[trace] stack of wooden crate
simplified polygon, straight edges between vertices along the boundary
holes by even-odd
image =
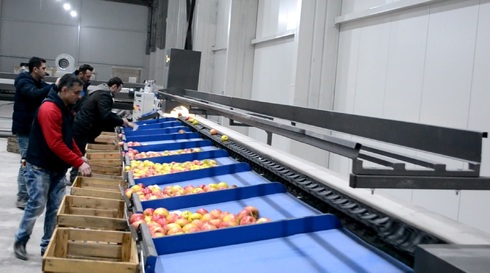
[[[139,261],[136,243],[129,229],[125,211],[126,205],[122,198],[121,187],[126,188],[126,182],[121,178],[122,168],[122,159],[120,150],[116,143],[110,143],[103,144],[88,144],[86,156],[89,161],[94,174],[93,177],[85,177],[77,176],[71,188],[71,194],[64,197],[57,214],[57,225],[43,259],[43,272],[89,272],[93,273],[112,272],[139,272]]]

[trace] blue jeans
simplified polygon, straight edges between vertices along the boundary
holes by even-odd
[[[19,135],[16,135],[21,156],[21,162],[17,178],[18,189],[17,198],[18,201],[27,201],[29,196],[28,195],[26,184],[26,177],[25,179],[26,171],[26,167],[22,165],[22,160],[25,159],[29,141],[29,135],[23,135],[17,134]]]
[[[29,194],[29,199],[17,231],[15,237],[16,242],[20,242],[26,244],[32,233],[36,220],[43,212],[46,207],[44,226],[44,233],[41,244],[41,250],[45,251],[51,237],[56,226],[57,212],[61,202],[65,194],[65,187],[64,182],[66,170],[63,172],[52,172],[27,163],[26,183]]]

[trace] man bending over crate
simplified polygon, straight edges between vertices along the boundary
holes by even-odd
[[[72,107],[81,97],[83,82],[71,74],[67,74],[62,77],[57,87],[52,89],[36,113],[32,126],[26,156],[26,182],[29,198],[22,218],[15,236],[14,251],[16,257],[23,260],[27,260],[26,245],[32,233],[36,220],[43,212],[46,206],[46,211],[44,223],[44,233],[41,244],[41,256],[44,254],[56,225],[56,215],[62,199],[65,193],[65,173],[70,166],[78,168],[81,174],[87,176],[91,175],[91,168],[76,145],[72,136],[73,113]]]

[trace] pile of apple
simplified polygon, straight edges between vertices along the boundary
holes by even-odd
[[[215,209],[208,212],[205,208],[201,208],[193,212],[187,210],[180,212],[170,212],[165,208],[146,208],[143,213],[136,213],[131,215],[130,220],[130,224],[138,230],[140,223],[146,223],[150,231],[152,238],[156,238],[171,235],[181,234],[212,230],[237,226],[270,222],[271,220],[265,217],[259,217],[259,212],[257,208],[253,206],[247,206],[236,214]]]
[[[178,196],[195,194],[208,192],[227,189],[238,187],[234,185],[229,186],[226,182],[220,182],[218,183],[211,183],[206,185],[204,184],[198,186],[188,185],[183,187],[179,185],[166,185],[163,189],[156,185],[150,185],[146,187],[141,183],[136,184],[125,190],[125,195],[130,199],[133,193],[136,193],[141,201],[152,200]]]
[[[154,151],[142,152],[138,152],[138,150],[131,148],[130,147],[126,153],[132,161],[134,159],[139,159],[157,157],[173,155],[188,154],[188,153],[201,152],[201,148],[189,148],[174,150],[167,150],[158,152]]]
[[[128,143],[127,141],[127,146],[130,147],[139,146],[143,146],[140,142],[134,141],[136,142],[130,141]]]
[[[186,171],[197,170],[217,166],[216,160],[210,159],[206,159],[202,160],[198,160],[182,162],[160,163],[155,163],[148,160],[141,161],[139,160],[134,160],[130,161],[130,166],[125,166],[125,171],[132,172],[134,179],[144,178],[153,176],[162,175],[181,172]]]

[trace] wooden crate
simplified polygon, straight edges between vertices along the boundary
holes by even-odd
[[[123,180],[123,176],[121,174],[115,175],[106,174],[92,173],[91,177],[95,178],[108,179],[118,179]]]
[[[86,152],[85,157],[90,160],[95,159],[103,160],[108,159],[119,159],[120,161],[122,160],[122,156],[121,152],[117,151],[89,151],[91,152]]]
[[[122,167],[122,161],[119,157],[119,159],[114,159],[108,158],[110,159],[91,159],[90,161],[90,165],[95,165],[109,167]]]
[[[86,145],[86,151],[110,151],[119,150],[119,148],[117,145],[113,144],[104,144],[90,143]]]
[[[57,214],[57,222],[58,226],[63,227],[89,228],[94,229],[123,230],[128,230],[128,224],[125,216],[124,209],[125,205],[124,201],[112,199],[81,196],[66,195],[63,199]]]
[[[103,135],[103,134],[96,138],[94,142],[97,144],[112,144],[116,145],[119,142],[115,134],[113,132],[112,135]]]
[[[137,246],[130,232],[112,231],[90,230],[57,227],[54,232],[43,259],[42,268],[44,272],[87,273],[105,273],[110,272],[135,273],[139,271],[139,264]]]
[[[78,176],[75,180],[71,188],[71,194],[79,196],[87,196],[101,198],[115,199],[122,200],[123,198],[119,187],[127,188],[126,182],[121,179],[106,179],[91,177],[84,177]]]
[[[95,174],[112,175],[117,176],[121,176],[122,174],[122,166],[115,167],[109,166],[100,165],[94,164],[91,162],[90,161],[92,173]]]

